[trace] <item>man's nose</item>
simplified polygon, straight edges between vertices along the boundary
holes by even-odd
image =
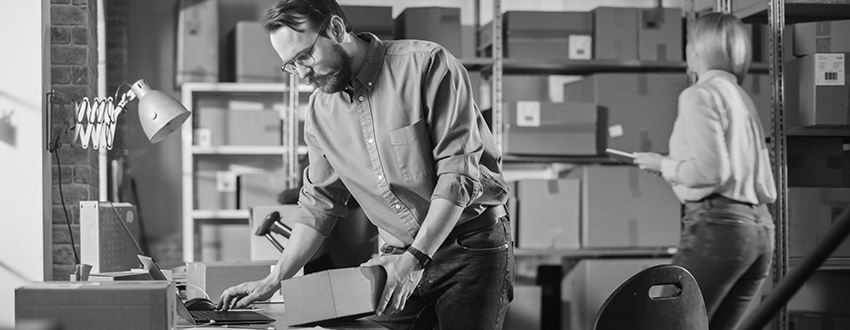
[[[303,79],[312,71],[312,67],[308,66],[303,66],[299,64],[295,63],[296,71],[297,71],[300,78]]]

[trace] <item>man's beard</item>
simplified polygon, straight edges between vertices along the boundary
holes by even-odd
[[[332,49],[337,58],[336,62],[330,65],[329,66],[329,73],[325,74],[314,74],[311,78],[314,85],[322,92],[330,94],[342,91],[351,84],[351,76],[352,58],[344,51],[340,45],[335,44],[332,45]]]

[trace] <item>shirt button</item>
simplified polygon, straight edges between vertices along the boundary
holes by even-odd
[[[367,141],[370,145],[371,144],[374,142],[374,139],[372,138],[368,138]]]
[[[378,175],[377,178],[379,181],[383,180],[383,175]]]
[[[361,96],[357,99],[362,102],[364,99],[364,98],[365,97]]]
[[[393,208],[397,210],[401,208],[402,207],[398,204],[394,204],[393,207]]]
[[[367,82],[368,87],[369,86],[372,86],[372,82]]]

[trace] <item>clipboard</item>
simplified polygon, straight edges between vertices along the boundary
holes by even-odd
[[[616,160],[626,164],[635,165],[634,160],[636,156],[632,153],[610,148],[606,148],[605,152],[612,158]]]

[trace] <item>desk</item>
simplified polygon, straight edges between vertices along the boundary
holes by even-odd
[[[272,327],[276,330],[291,329],[355,329],[378,330],[385,330],[385,328],[376,323],[365,318],[350,322],[338,323],[321,327],[317,326],[307,327],[289,327],[285,313],[284,303],[255,303],[253,306],[259,309],[256,311],[277,320],[274,323],[262,325],[251,325],[245,326],[233,325],[229,326],[230,328],[257,329],[268,329],[264,326]],[[178,316],[177,325],[177,330],[185,330],[194,329],[189,322],[183,319]],[[224,326],[214,326],[209,325],[205,326],[198,326],[198,330],[203,330],[219,328],[224,329]]]

